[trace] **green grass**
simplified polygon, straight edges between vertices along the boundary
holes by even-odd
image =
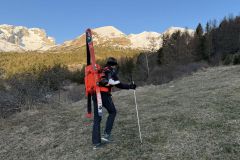
[[[216,67],[207,69],[197,72],[192,75],[175,80],[169,83],[157,86],[152,85],[138,88],[136,92],[139,109],[140,122],[142,127],[143,145],[139,141],[137,123],[134,100],[133,95],[133,91],[121,91],[112,93],[118,112],[113,131],[113,138],[115,142],[107,145],[103,148],[97,151],[92,151],[91,140],[91,133],[92,127],[84,125],[90,122],[84,118],[86,107],[86,99],[73,104],[58,106],[43,106],[31,111],[24,111],[13,116],[8,119],[1,120],[0,127],[0,159],[97,159],[95,160],[104,159],[108,160],[117,159],[147,159],[181,159],[185,160],[196,159],[204,160],[208,159],[237,160],[240,156],[240,75],[240,66],[231,66],[229,67]],[[102,124],[104,128],[106,118],[106,110]]]

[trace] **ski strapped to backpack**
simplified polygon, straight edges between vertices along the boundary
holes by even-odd
[[[87,98],[87,112],[86,117],[88,118],[92,118],[92,114],[91,99],[92,98],[91,94],[86,94]],[[87,49],[86,51],[87,55],[87,66],[91,64],[90,56],[90,52],[88,48]],[[86,42],[86,47],[87,45],[87,40]]]
[[[101,91],[106,92],[107,92],[110,90],[106,87],[100,87],[99,84],[100,80],[101,82],[101,77],[103,77],[102,69],[101,69],[100,65],[96,64],[92,37],[92,33],[90,29],[87,29],[86,32],[86,40],[87,58],[87,65],[85,68],[85,82],[86,96],[88,96],[88,114],[86,115],[91,115],[91,101],[89,97],[90,97],[95,94],[96,94],[98,110],[98,115],[101,116],[102,116],[102,104]]]

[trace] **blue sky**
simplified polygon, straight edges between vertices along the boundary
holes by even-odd
[[[220,20],[225,16],[231,14],[236,15],[240,15],[240,0],[0,0],[0,24],[5,24],[20,25],[28,27],[39,27],[46,30],[47,34],[56,38],[57,43],[61,43],[67,40],[75,38],[85,31],[87,27],[94,28],[109,25],[114,26],[125,33],[139,33],[143,31],[153,31],[162,32],[166,29],[171,26],[194,28],[200,22],[204,25],[209,20],[215,19]]]

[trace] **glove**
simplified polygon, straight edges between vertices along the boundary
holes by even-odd
[[[106,86],[107,86],[108,82],[108,80],[104,78],[105,79],[101,79],[98,84],[100,85],[98,86],[103,86],[101,87]]]
[[[131,83],[129,85],[129,89],[134,89],[135,90],[137,86],[135,85],[137,84]]]

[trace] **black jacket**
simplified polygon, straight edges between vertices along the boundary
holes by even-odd
[[[106,66],[103,71],[105,76],[106,76],[107,79],[110,84],[109,86],[105,86],[111,90],[112,87],[115,86],[118,88],[123,89],[129,89],[129,85],[127,84],[125,84],[121,82],[120,81],[117,75],[118,74],[117,70],[113,68],[110,66]],[[112,82],[113,84],[110,83]]]

